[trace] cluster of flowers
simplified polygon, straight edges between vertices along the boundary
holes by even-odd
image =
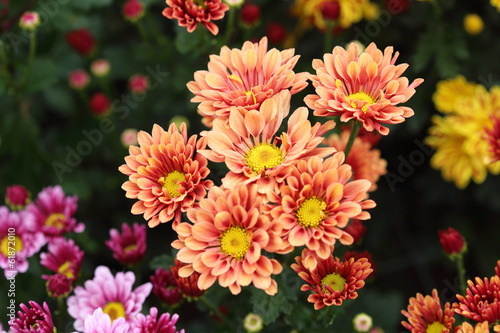
[[[427,144],[437,150],[430,161],[433,167],[442,171],[443,178],[448,181],[453,181],[458,188],[463,189],[468,185],[471,179],[478,184],[483,183],[488,173],[496,174],[500,173],[500,86],[494,86],[489,91],[482,85],[467,81],[462,75],[455,78],[438,82],[436,91],[433,96],[434,103],[437,110],[445,114],[444,117],[435,115],[432,119],[433,125],[429,130],[429,135],[426,139]]]
[[[211,56],[207,71],[197,71],[187,87],[195,96],[191,101],[200,103],[198,109],[208,130],[188,138],[186,126],[171,124],[167,131],[155,124],[151,134],[141,131],[138,135],[138,146],[131,146],[120,171],[130,177],[122,186],[128,198],[139,200],[132,207],[132,214],[142,214],[151,228],[170,221],[179,238],[171,244],[177,251],[177,260],[184,264],[177,273],[185,278],[198,273],[197,287],[202,290],[208,289],[216,282],[238,295],[243,287],[251,284],[271,295],[276,294],[278,286],[272,276],[282,272],[282,264],[271,254],[286,254],[297,248],[304,248],[292,267],[306,283],[301,290],[314,292],[308,299],[318,310],[324,306],[341,305],[343,300],[357,298],[357,293],[372,270],[367,258],[341,260],[331,255],[337,240],[346,245],[352,244],[354,239],[345,229],[350,220],[366,220],[371,217],[367,210],[376,205],[367,195],[386,166],[375,152],[372,158],[377,162],[362,176],[345,162],[345,153],[339,149],[349,150],[360,127],[369,132],[377,131],[386,136],[390,130],[383,125],[400,123],[414,114],[410,108],[397,105],[408,100],[422,80],[418,79],[411,83],[402,74],[409,65],[395,65],[398,54],[390,47],[383,52],[372,43],[363,53],[354,42],[347,49],[337,47],[322,60],[317,59],[312,62],[317,74],[295,73],[293,69],[298,59],[293,50],[267,49],[267,38],[257,43],[245,42],[241,49],[222,48],[220,54]],[[352,121],[350,141],[345,134],[326,140],[323,136],[336,125],[333,120],[312,125],[308,119],[309,111],[305,106],[290,113],[291,96],[304,89],[309,78],[313,83],[317,94],[306,95],[305,102],[317,116],[340,116],[340,122]],[[223,176],[221,186],[215,186],[209,179],[208,161],[225,164],[229,171]],[[361,136],[358,151],[368,151],[372,144]],[[288,116],[287,132],[278,132]],[[182,213],[186,213],[187,221],[183,221]]]

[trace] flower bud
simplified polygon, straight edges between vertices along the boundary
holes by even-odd
[[[90,108],[93,114],[97,116],[101,116],[105,115],[109,113],[111,109],[111,105],[110,101],[106,95],[100,92],[98,92],[93,95],[90,100],[89,105],[90,103]]]
[[[250,313],[248,313],[246,317],[244,319],[244,327],[248,333],[256,333],[261,331],[263,327],[263,321],[262,317],[258,314]]]
[[[340,6],[339,2],[335,1],[329,2],[331,1],[327,2],[323,2],[320,9],[321,9],[321,13],[324,19],[327,20],[333,21],[338,19],[340,15]]]
[[[356,332],[368,332],[372,326],[373,324],[372,317],[368,315],[365,313],[359,313],[354,317],[353,322],[354,328]]]
[[[95,42],[93,37],[90,32],[87,28],[80,28],[82,29],[75,30],[68,32],[66,36],[66,40],[68,43],[74,50],[83,55],[87,55],[91,53],[95,48]]]
[[[132,22],[136,22],[144,16],[145,9],[144,11],[144,4],[139,0],[127,0],[122,9],[122,13],[124,18]]]
[[[82,90],[86,88],[89,85],[90,81],[90,75],[84,70],[82,69],[78,69],[71,72],[68,79],[70,87],[76,90]]]
[[[32,31],[36,29],[40,24],[40,17],[38,13],[36,12],[30,11],[26,11],[20,18],[19,22],[19,26],[23,29],[28,31]]]
[[[137,137],[138,131],[135,129],[125,129],[120,136],[122,145],[126,148],[127,148],[131,145],[137,145],[138,143]]]
[[[242,7],[240,13],[240,17],[243,24],[249,27],[253,27],[257,25],[260,19],[261,14],[261,10],[259,6],[254,4],[249,3],[245,3]]]
[[[105,77],[109,74],[111,67],[111,66],[108,60],[104,59],[96,59],[98,60],[94,60],[91,64],[90,70],[93,75],[97,77]]]
[[[285,29],[281,24],[273,22],[271,22],[267,27],[266,31],[266,35],[271,43],[278,44],[279,44],[283,43],[286,37],[287,33]]]
[[[484,25],[482,18],[479,15],[475,14],[469,14],[465,16],[464,21],[464,28],[468,34],[472,35],[476,35],[482,32]]]
[[[450,257],[459,256],[466,252],[466,243],[462,235],[458,231],[453,228],[449,227],[448,229],[444,230],[439,230],[438,233],[439,240],[445,253]]]
[[[68,296],[72,289],[71,281],[66,275],[60,273],[50,276],[44,276],[44,278],[48,278],[46,285],[49,296],[55,298],[63,297],[63,298]]]
[[[17,211],[21,210],[31,202],[30,193],[24,186],[20,185],[14,185],[6,188],[6,196],[5,201],[7,206],[13,211]]]
[[[131,76],[128,82],[129,88],[130,89],[132,93],[139,95],[146,93],[150,86],[149,79],[145,76],[141,74],[138,74]]]

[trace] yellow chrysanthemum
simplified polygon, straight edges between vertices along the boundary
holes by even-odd
[[[469,14],[465,16],[464,21],[464,28],[467,33],[471,35],[476,35],[480,33],[482,31],[484,27],[484,23],[482,19],[479,15],[475,14]]]
[[[463,75],[459,75],[455,78],[441,81],[437,83],[436,91],[433,95],[433,100],[437,110],[444,113],[457,112],[461,112],[457,106],[457,105],[461,100],[470,98],[475,95],[476,83],[468,82]]]
[[[432,121],[434,125],[429,130],[430,135],[425,141],[430,146],[437,149],[431,160],[431,164],[434,168],[442,170],[444,180],[452,181],[461,189],[465,188],[469,183],[471,179],[478,184],[484,182],[488,171],[494,174],[500,173],[500,162],[491,163],[488,143],[484,137],[485,129],[491,129],[494,124],[490,116],[500,110],[500,87],[495,87],[489,93],[482,85],[477,85],[474,96],[460,101],[459,106],[460,113],[449,114],[445,117],[433,116]]]
[[[496,7],[499,12],[500,12],[500,0],[490,0],[490,4],[495,7]]]

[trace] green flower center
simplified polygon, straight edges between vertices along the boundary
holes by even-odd
[[[332,273],[327,275],[321,280],[322,290],[324,292],[329,292],[329,291],[326,287],[326,285],[330,286],[333,291],[339,290],[337,291],[343,292],[344,288],[344,285],[346,281],[343,277],[336,273]]]

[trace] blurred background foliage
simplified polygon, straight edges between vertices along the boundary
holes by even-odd
[[[85,253],[82,282],[91,277],[96,266],[104,264],[121,271],[103,242],[109,238],[109,229],[125,222],[143,221],[142,216],[134,216],[129,212],[134,201],[126,199],[120,186],[127,178],[117,170],[129,153],[120,141],[120,135],[127,127],[150,132],[155,123],[167,128],[173,117],[184,116],[189,122],[189,134],[197,134],[204,129],[185,83],[193,80],[194,71],[206,69],[210,54],[218,54],[228,17],[216,23],[222,31],[215,38],[201,25],[191,34],[163,16],[164,0],[143,0],[147,8],[141,23],[146,35],[142,37],[137,25],[125,20],[121,14],[122,0],[10,0],[7,12],[2,12],[2,71],[0,75],[0,194],[11,184],[22,184],[30,190],[34,199],[43,187],[60,184],[67,194],[79,195],[77,219],[87,225],[86,231],[73,237]],[[465,262],[468,277],[491,275],[500,254],[498,217],[500,213],[500,178],[489,175],[482,185],[470,184],[464,191],[443,180],[439,172],[429,167],[430,149],[423,144],[432,115],[437,113],[431,100],[437,81],[462,74],[470,81],[482,84],[489,88],[500,83],[500,66],[497,47],[500,30],[500,13],[488,1],[440,0],[438,6],[426,1],[400,1],[409,7],[400,13],[394,13],[386,4],[393,1],[375,1],[381,10],[379,18],[373,21],[364,20],[333,36],[333,45],[344,45],[355,38],[366,45],[373,40],[380,49],[390,45],[400,52],[398,63],[407,62],[411,65],[405,74],[410,80],[420,77],[426,79],[406,106],[414,108],[415,115],[383,137],[378,146],[388,163],[389,178],[382,177],[372,197],[376,202],[363,242],[353,249],[370,251],[377,266],[377,273],[359,293],[358,299],[337,309],[334,332],[349,332],[354,315],[362,311],[372,316],[375,324],[390,332],[402,331],[400,311],[417,292],[428,294],[435,288],[450,301],[458,290],[455,267],[443,254],[437,238],[437,230],[452,226],[464,235],[469,249]],[[272,322],[265,330],[284,332],[294,327],[301,331],[319,328],[325,323],[316,319],[312,305],[306,302],[307,294],[299,291],[301,281],[289,268],[278,277],[279,293],[274,299],[253,288],[245,288],[238,297],[219,287],[212,288],[206,296],[217,305],[223,305],[228,311],[228,315],[239,328],[246,313],[253,311],[263,314],[265,322]],[[262,9],[259,24],[252,28],[238,25],[227,45],[239,48],[248,37],[256,41],[266,34],[269,23],[279,23],[290,33],[297,26],[297,19],[289,14],[293,1],[277,0],[252,0]],[[88,103],[91,94],[103,88],[115,107],[110,117],[113,129],[106,133],[87,155],[68,163],[71,154],[86,137],[84,131],[98,130],[102,120],[91,113]],[[156,267],[168,267],[173,259],[170,243],[175,236],[169,224],[148,230],[147,258],[142,266],[142,281],[146,281]],[[322,57],[324,33],[310,28],[295,43],[295,53],[301,56],[294,72],[312,71],[311,60]],[[214,330],[219,322],[210,318],[203,304],[186,303],[173,310],[181,315],[178,326],[190,332]],[[111,72],[103,82],[94,76],[84,94],[68,87],[68,74],[79,67],[88,70],[91,60],[105,58],[111,63]],[[47,299],[37,257],[30,260],[30,270],[17,279],[19,301]],[[29,38],[18,26],[18,14],[28,9],[40,12],[42,23],[36,31],[37,45],[35,59],[30,69],[27,65]],[[92,56],[83,56],[74,51],[65,40],[67,32],[87,26],[96,41],[98,47]],[[132,98],[127,86],[128,77],[138,73],[148,75],[154,86],[140,102]],[[468,35],[462,25],[467,13],[478,13],[484,21],[484,30],[478,35]],[[304,104],[302,98],[315,90],[310,86],[292,98],[292,110]],[[214,165],[210,177],[217,183],[223,170]],[[67,166],[62,173],[54,169],[54,161]],[[159,305],[152,294],[148,299],[149,305]],[[340,245],[334,253],[340,257],[344,250]],[[283,43],[271,43],[272,47],[284,49]],[[402,178],[390,178],[391,173]]]

